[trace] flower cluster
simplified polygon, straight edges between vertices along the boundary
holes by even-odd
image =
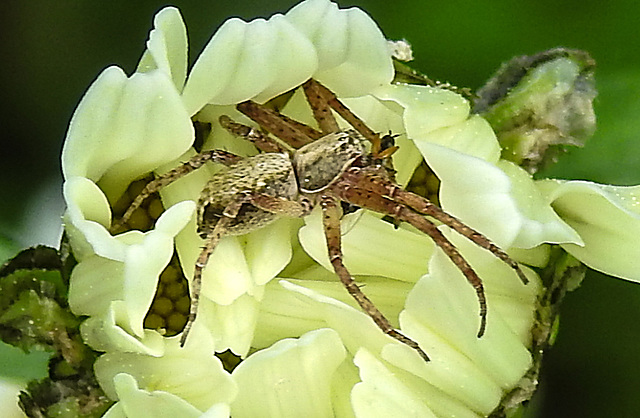
[[[229,135],[217,122],[221,114],[250,124],[233,106],[248,99],[262,103],[294,89],[312,76],[328,87],[375,131],[400,134],[394,160],[399,184],[407,184],[416,168],[425,160],[440,180],[439,198],[443,208],[486,235],[520,262],[535,268],[547,265],[550,244],[558,244],[585,264],[612,275],[640,281],[640,249],[634,244],[640,232],[640,188],[567,181],[534,181],[524,169],[500,158],[501,148],[490,125],[479,115],[470,115],[469,101],[448,89],[395,83],[390,47],[376,24],[360,8],[340,9],[328,0],[305,0],[285,14],[247,22],[233,18],[221,25],[191,69],[187,68],[187,34],[178,9],[167,7],[158,13],[137,71],[129,77],[118,67],[107,68],[90,87],[73,116],[63,150],[64,194],[68,207],[65,216],[66,231],[78,263],[72,273],[69,300],[74,313],[88,316],[81,329],[85,342],[103,354],[94,367],[106,395],[117,401],[105,416],[116,417],[159,411],[177,416],[344,416],[474,416],[488,414],[531,365],[530,334],[540,282],[535,270],[523,266],[531,282],[525,287],[511,269],[487,252],[443,229],[485,281],[489,311],[486,336],[476,339],[478,323],[476,294],[459,272],[428,238],[407,227],[395,228],[375,214],[358,211],[342,219],[345,265],[396,327],[419,343],[433,360],[426,364],[416,353],[381,333],[371,320],[356,307],[331,271],[318,212],[303,219],[282,219],[249,235],[223,238],[204,271],[200,313],[184,348],[179,347],[178,338],[143,326],[163,272],[176,256],[183,274],[190,280],[202,242],[195,229],[195,201],[216,167],[204,167],[159,192],[165,210],[150,231],[131,230],[114,236],[109,231],[113,208],[134,179],[169,170],[194,155],[194,121],[212,125],[202,148],[227,150],[244,156],[257,153],[253,146]],[[303,122],[314,123],[303,95],[296,91],[281,112]],[[230,373],[215,354],[229,350],[245,360]]]

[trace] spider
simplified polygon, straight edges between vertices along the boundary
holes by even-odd
[[[394,183],[390,157],[397,150],[391,134],[380,137],[342,103],[335,94],[318,82],[310,78],[302,87],[320,131],[289,118],[269,108],[251,101],[242,102],[235,107],[258,124],[262,130],[237,123],[227,116],[220,116],[219,123],[228,131],[252,142],[262,153],[246,158],[221,150],[210,150],[199,153],[181,165],[151,181],[134,200],[121,219],[112,226],[111,231],[118,231],[148,196],[181,177],[199,168],[209,161],[227,166],[212,178],[201,193],[197,207],[197,231],[205,243],[197,260],[191,287],[190,313],[180,341],[183,346],[196,317],[203,270],[222,236],[246,234],[263,227],[282,216],[301,217],[308,215],[316,205],[320,205],[329,258],[335,272],[349,293],[384,333],[416,350],[425,361],[430,359],[416,342],[393,328],[389,321],[362,291],[345,267],[342,259],[340,223],[342,212],[341,203],[377,212],[410,224],[431,237],[463,274],[476,291],[480,307],[480,325],[477,338],[485,334],[487,307],[482,280],[455,247],[426,215],[448,226],[477,245],[487,250],[514,269],[524,285],[528,280],[516,262],[487,238],[421,196],[406,191]],[[350,124],[354,129],[340,130],[333,111]],[[273,139],[266,131],[278,137]]]

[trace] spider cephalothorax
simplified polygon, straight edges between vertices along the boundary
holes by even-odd
[[[422,197],[404,190],[394,182],[390,158],[397,148],[393,144],[393,135],[379,136],[343,105],[331,91],[313,79],[302,86],[320,131],[295,121],[269,108],[250,101],[238,104],[237,109],[256,122],[263,129],[257,129],[234,122],[225,115],[218,120],[225,129],[252,142],[265,153],[245,158],[220,150],[204,151],[180,166],[150,182],[132,204],[112,230],[117,230],[150,194],[210,161],[226,166],[212,178],[202,192],[197,209],[198,233],[206,241],[196,263],[191,289],[192,298],[189,318],[181,339],[183,345],[196,316],[203,269],[222,236],[245,234],[263,227],[281,216],[300,217],[307,215],[317,204],[321,207],[329,258],[335,272],[351,295],[382,331],[413,348],[427,361],[427,356],[417,343],[394,329],[386,318],[364,294],[344,266],[342,259],[340,224],[342,213],[341,204],[368,209],[410,224],[430,236],[460,270],[475,289],[479,299],[481,320],[478,337],[482,336],[485,330],[487,309],[482,281],[457,249],[425,215],[429,216],[446,225],[511,266],[526,285],[527,279],[515,261],[485,237]],[[354,128],[341,131],[332,112],[340,116]],[[277,136],[279,140],[271,138],[265,131]]]

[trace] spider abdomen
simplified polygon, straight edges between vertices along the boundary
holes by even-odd
[[[244,159],[219,171],[207,184],[201,193],[197,208],[197,233],[203,237],[215,227],[229,205],[245,195],[261,194],[295,200],[298,195],[298,188],[291,162],[287,155],[276,153],[265,153]],[[279,215],[257,207],[250,202],[243,203],[237,214],[225,230],[225,235],[241,235],[254,231],[263,227],[277,219]]]

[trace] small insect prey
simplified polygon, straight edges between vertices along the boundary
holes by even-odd
[[[295,121],[275,111],[251,101],[238,104],[236,108],[258,124],[262,130],[237,123],[225,116],[220,117],[219,123],[231,133],[251,141],[264,153],[245,158],[220,150],[204,151],[183,164],[150,182],[133,202],[112,231],[118,230],[149,195],[210,161],[227,166],[212,178],[201,193],[197,208],[198,232],[205,242],[196,264],[192,285],[190,315],[181,338],[183,344],[196,317],[203,270],[222,236],[242,235],[263,227],[281,216],[304,217],[319,203],[322,210],[324,231],[330,260],[336,274],[354,299],[384,333],[416,350],[425,361],[429,358],[416,342],[393,328],[387,319],[361,290],[343,264],[340,226],[341,202],[380,213],[410,224],[431,237],[463,274],[476,291],[480,307],[480,326],[477,336],[481,337],[485,332],[487,309],[482,281],[458,250],[425,215],[445,224],[477,245],[489,251],[516,271],[522,282],[526,284],[528,280],[515,261],[485,237],[421,196],[405,191],[393,182],[390,157],[396,149],[392,135],[381,137],[366,126],[364,122],[346,108],[330,90],[311,78],[302,86],[320,131]],[[339,128],[333,113],[334,111],[355,129],[343,131]],[[279,142],[264,132],[278,136]]]

